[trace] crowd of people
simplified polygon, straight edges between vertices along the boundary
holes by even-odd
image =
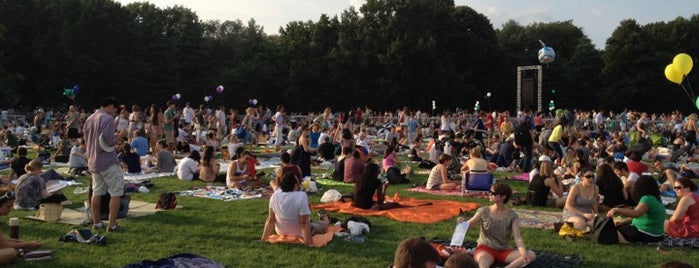
[[[262,239],[266,239],[272,231],[300,237],[310,244],[309,235],[327,228],[327,215],[321,215],[318,222],[310,221],[306,195],[297,193],[314,165],[334,167],[333,179],[356,185],[350,199],[357,208],[382,210],[401,206],[382,199],[389,184],[410,182],[410,175],[397,156],[397,152],[408,153],[408,159],[430,169],[426,185],[427,189],[456,190],[461,188],[461,178],[467,172],[491,172],[497,170],[529,173],[530,182],[526,202],[535,206],[553,206],[562,208],[564,220],[581,229],[589,228],[598,214],[619,215],[634,219],[618,228],[620,241],[638,242],[658,241],[664,233],[685,237],[696,237],[699,233],[699,208],[696,204],[696,185],[690,178],[698,178],[699,165],[694,164],[697,140],[696,114],[685,116],[678,112],[656,115],[626,110],[619,114],[562,110],[547,115],[524,110],[511,118],[508,112],[446,112],[437,118],[426,113],[405,108],[396,112],[378,113],[362,107],[345,113],[335,113],[329,108],[318,114],[288,115],[282,104],[274,110],[261,106],[249,107],[240,115],[236,109],[192,107],[187,102],[181,110],[174,101],[167,102],[164,110],[154,104],[147,108],[119,106],[115,99],[105,99],[98,110],[90,115],[73,105],[63,114],[37,109],[29,126],[8,122],[0,133],[3,144],[17,149],[18,157],[13,159],[10,177],[21,179],[14,201],[16,209],[34,209],[42,202],[61,202],[59,193],[47,193],[40,160],[27,161],[24,144],[34,143],[43,148],[55,148],[54,161],[63,160],[70,164],[70,174],[92,176],[91,212],[94,227],[116,232],[124,230],[115,222],[124,195],[123,174],[149,172],[173,173],[180,179],[224,183],[229,187],[260,186],[260,179],[254,167],[260,163],[251,151],[253,145],[267,145],[281,155],[281,165],[270,184],[274,190]],[[534,260],[533,252],[526,250],[520,236],[516,213],[504,206],[513,194],[506,184],[494,184],[490,190],[492,206],[482,208],[468,222],[472,224],[502,224],[495,234],[482,227],[474,260],[481,265],[497,261],[520,266]],[[664,194],[681,198],[673,216],[665,222],[665,210],[659,198]],[[108,202],[108,224],[101,222],[102,202]],[[216,156],[219,152],[230,165],[222,173]],[[514,238],[517,250],[507,249],[510,235]],[[643,159],[653,159],[653,170],[644,163]],[[291,151],[282,151],[282,145],[291,145]],[[184,156],[178,163],[175,159]]]

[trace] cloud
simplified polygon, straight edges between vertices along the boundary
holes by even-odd
[[[349,4],[355,8],[357,10],[359,10],[361,6],[365,4],[366,2],[366,0],[349,0]]]
[[[598,8],[592,8],[589,13],[590,14],[595,17],[600,17],[603,15],[604,11]]]

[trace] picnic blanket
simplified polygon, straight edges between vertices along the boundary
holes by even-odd
[[[334,233],[342,230],[342,227],[333,225],[329,226],[326,232],[321,234],[314,234],[312,237],[313,243],[313,247],[322,247],[327,245],[333,238]],[[266,241],[274,244],[277,243],[297,243],[302,244],[304,243],[302,239],[297,237],[278,235],[274,234],[269,236]]]
[[[175,174],[171,172],[163,172],[159,173],[140,173],[136,174],[132,173],[124,173],[124,178],[125,182],[130,183],[141,183],[141,182],[155,178],[174,176]]]
[[[512,208],[519,216],[520,222],[520,226],[529,228],[548,229],[553,229],[553,224],[561,221],[562,217],[562,212],[553,212],[549,211],[533,210],[517,208]]]
[[[367,210],[354,207],[351,202],[344,203],[340,201],[317,205],[313,205],[313,209],[324,209],[328,211],[334,211],[349,214],[365,216],[384,216],[398,221],[405,222],[423,223],[427,224],[440,222],[457,216],[462,211],[471,211],[481,206],[476,203],[461,202],[446,200],[430,200],[410,198],[402,198],[396,193],[393,198],[386,196],[386,202],[397,202],[401,205],[400,207],[386,210]]]
[[[345,183],[341,181],[336,181],[331,179],[319,178],[314,180],[318,183],[325,186],[343,186],[354,187],[355,184],[353,183]]]
[[[684,247],[699,248],[699,238],[687,238],[675,237],[664,234],[663,236],[663,240],[659,242],[655,243],[651,243],[651,244],[663,247]]]
[[[578,255],[567,255],[553,252],[534,250],[536,257],[535,261],[527,265],[528,268],[533,267],[542,267],[546,268],[550,267],[565,268],[571,268],[580,266],[584,261],[583,257]],[[464,241],[463,247],[467,249],[472,249],[476,247],[477,243],[473,241]],[[436,243],[448,246],[450,241],[442,239],[434,239],[431,243]],[[493,267],[503,267],[497,264]]]
[[[522,173],[518,175],[511,176],[510,179],[515,180],[523,181],[528,182],[529,182],[529,173]]]
[[[269,197],[273,193],[271,189],[267,186],[259,188],[246,191],[236,188],[228,188],[224,186],[206,186],[204,187],[196,188],[192,190],[181,191],[180,194],[185,196],[189,195],[197,197],[201,197],[214,199],[224,201],[230,201],[265,197]]]
[[[181,253],[172,256],[160,259],[155,261],[149,260],[145,260],[130,264],[128,264],[123,268],[144,268],[167,267],[194,267],[217,268],[221,268],[226,267],[221,264],[202,256],[190,253]]]
[[[255,169],[257,170],[273,168],[277,168],[281,166],[281,161],[279,157],[275,157],[267,159],[258,158],[260,165],[256,166]],[[219,169],[219,173],[227,173],[229,167],[231,162],[230,161],[226,161],[224,162],[219,162],[220,167]]]
[[[60,218],[56,222],[65,224],[74,225],[81,225],[83,221],[87,219],[87,216],[84,207],[77,209],[63,208]],[[127,217],[138,217],[150,215],[154,214],[159,210],[155,210],[156,204],[142,201],[134,200],[129,201],[129,209]],[[32,215],[24,217],[26,218],[43,221],[45,220]]]

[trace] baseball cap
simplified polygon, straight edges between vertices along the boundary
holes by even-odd
[[[538,159],[539,162],[543,162],[545,161],[552,162],[552,160],[546,155],[541,155]]]

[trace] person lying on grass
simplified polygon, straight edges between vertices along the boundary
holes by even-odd
[[[266,241],[274,230],[279,235],[295,237],[301,238],[307,246],[313,246],[312,234],[323,233],[327,230],[329,223],[329,218],[327,213],[319,213],[320,221],[309,221],[310,210],[307,193],[299,191],[300,187],[297,177],[293,173],[289,173],[283,177],[280,185],[281,191],[277,191],[271,196],[269,204],[268,216],[266,220],[261,240]]]
[[[383,182],[378,179],[380,171],[378,164],[371,162],[366,164],[363,174],[359,178],[355,183],[354,198],[353,206],[359,208],[365,209],[382,210],[399,207],[399,204],[395,202],[384,202],[386,190],[389,185],[387,180]],[[372,201],[375,192],[377,197],[377,202]]]
[[[19,240],[6,237],[0,234],[0,265],[12,264],[19,255],[20,250],[32,250],[40,248],[42,244],[36,241],[28,242],[24,242]],[[0,215],[8,215],[13,208],[14,198],[14,194],[12,191],[4,190],[0,190]]]
[[[505,206],[512,194],[512,190],[508,184],[495,183],[491,186],[489,199],[492,205],[479,208],[474,216],[468,220],[469,227],[480,223],[481,227],[474,255],[476,261],[480,267],[489,267],[495,262],[506,264],[506,267],[520,267],[529,264],[537,258],[534,252],[526,249],[520,230],[518,214]],[[517,250],[513,249],[508,244],[510,237],[514,238]],[[458,222],[463,222],[463,218],[459,217]]]

